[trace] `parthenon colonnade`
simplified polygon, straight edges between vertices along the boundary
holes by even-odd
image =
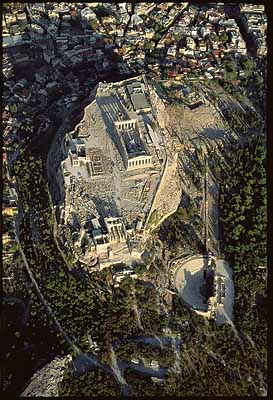
[[[115,125],[118,130],[127,129],[131,129],[136,127],[136,123],[138,122],[134,119],[131,120],[117,121],[116,120]]]
[[[144,158],[128,160],[128,169],[132,169],[136,168],[147,167],[152,165],[152,158],[150,157],[146,157],[148,158]]]

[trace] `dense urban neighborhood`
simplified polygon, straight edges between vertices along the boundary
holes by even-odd
[[[25,3],[2,3],[3,120],[2,183],[3,190],[2,213],[3,310],[2,323],[4,348],[3,389],[6,395],[29,397],[44,396],[132,397],[145,396],[267,396],[267,152],[266,148],[267,54],[267,10],[263,3],[159,2]]]

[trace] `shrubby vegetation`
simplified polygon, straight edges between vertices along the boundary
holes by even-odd
[[[244,100],[248,98],[252,103],[255,107],[260,113],[264,114],[265,110],[264,103],[265,89],[264,76],[264,72],[261,73],[257,71],[257,65],[254,59],[247,56],[241,56],[238,64],[242,69],[242,75],[238,75],[238,67],[232,56],[226,55],[223,61],[223,66],[225,70],[224,79],[219,81],[223,87],[238,100]],[[240,80],[240,87],[238,90],[238,85],[233,84],[232,80],[233,82],[239,78]]]
[[[177,375],[170,374],[163,389],[170,395],[181,396],[202,396],[206,395],[213,396],[231,396],[254,395],[256,385],[261,383],[255,363],[255,356],[252,351],[246,359],[250,346],[247,342],[242,348],[229,324],[218,327],[213,323],[208,323],[202,318],[197,318],[194,316],[191,321],[188,328],[187,342],[184,345],[181,351],[181,373]]]
[[[57,271],[48,276],[44,283],[44,288],[45,296],[49,304],[51,304],[57,318],[66,332],[72,337],[75,337],[82,350],[88,351],[90,347],[88,343],[88,335],[91,334],[93,338],[99,336],[99,342],[103,347],[108,348],[110,343],[122,335],[130,335],[135,333],[136,329],[136,324],[130,308],[130,304],[125,291],[121,289],[117,289],[113,297],[111,292],[105,282],[105,276],[102,274],[92,274],[92,279],[88,280],[79,278],[71,274],[66,275],[63,271]]]
[[[169,328],[174,332],[179,333],[182,341],[187,340],[187,337],[188,333],[187,328],[185,331],[185,326],[187,326],[193,315],[193,313],[188,306],[186,306],[184,302],[182,300],[178,295],[174,295],[172,299],[172,309],[170,313],[169,314]]]
[[[153,382],[150,377],[144,376],[131,369],[126,370],[124,376],[127,382],[132,387],[133,395],[138,396],[203,396],[205,395],[216,396],[222,395],[227,396],[232,396],[251,395],[258,394],[263,381],[258,366],[257,355],[253,350],[249,341],[246,341],[242,344],[238,338],[230,325],[226,324],[219,327],[213,322],[209,322],[205,319],[193,313],[186,319],[187,323],[181,330],[183,339],[180,354],[180,371],[175,373],[170,369],[164,381],[165,382]],[[124,346],[123,351],[130,351]],[[181,305],[179,299],[177,305]]]
[[[256,270],[258,265],[266,262],[266,186],[265,157],[265,148],[261,137],[258,143],[253,143],[245,147],[233,146],[227,150],[227,156],[226,161],[230,167],[228,168],[222,163],[220,204],[222,209],[222,218],[224,233],[224,249],[226,254],[234,260],[235,264],[235,270],[250,270],[246,266],[251,259],[252,264],[251,271]],[[241,267],[236,264],[242,264]]]
[[[266,159],[264,138],[261,134],[258,140],[244,147],[233,145],[228,149],[226,159],[230,168],[221,163],[221,184],[220,204],[222,212],[223,234],[222,252],[230,259],[233,266],[236,299],[235,306],[235,324],[243,335],[250,336],[265,359],[266,355],[267,332],[266,319],[266,277],[263,268],[267,268],[267,252],[266,227],[267,223],[266,210],[266,176],[265,163]]]
[[[175,357],[172,349],[166,347],[162,349],[160,348],[154,348],[150,345],[145,344],[140,342],[127,342],[120,345],[115,350],[116,354],[119,359],[129,361],[133,358],[140,358],[145,359],[145,361],[149,363],[153,360],[157,360],[161,367],[167,367],[171,366],[174,362]]]
[[[118,386],[113,375],[108,374],[100,369],[96,369],[84,374],[77,378],[74,375],[73,371],[69,369],[66,373],[63,380],[59,386],[59,396],[88,396],[92,397],[105,396],[113,396],[117,397],[121,394]]]
[[[12,167],[11,175],[15,177],[16,187],[21,205],[24,212],[20,226],[20,240],[30,266],[38,282],[52,270],[57,268],[67,270],[67,267],[53,239],[53,228],[52,205],[48,190],[48,186],[46,180],[43,175],[44,161],[41,157],[36,156],[29,148],[22,147],[20,150],[20,158],[14,161]],[[32,232],[36,232],[37,237],[35,238]]]
[[[215,174],[220,183],[220,204],[222,227],[222,254],[229,259],[234,271],[235,299],[235,333],[228,324],[219,327],[195,315],[184,307],[178,299],[173,305],[173,320],[170,314],[171,327],[175,332],[179,331],[184,344],[181,351],[181,375],[170,374],[164,387],[166,393],[180,396],[201,395],[259,395],[266,386],[267,339],[266,312],[266,251],[266,158],[264,137],[262,132],[257,138],[253,136],[243,146],[234,141],[223,149],[224,156],[216,160]],[[189,239],[181,233],[186,214],[181,206],[175,214],[169,218],[167,227],[163,223],[159,231],[160,238],[172,248],[180,248],[180,244],[187,243]],[[260,128],[259,122],[253,120],[253,131],[257,132]],[[230,109],[231,117],[234,112]],[[245,129],[246,136],[249,131]]]
[[[138,307],[140,314],[140,320],[145,332],[145,334],[158,335],[162,333],[162,329],[166,326],[167,322],[166,314],[161,315],[160,310],[159,301],[159,295],[156,289],[147,285],[141,287],[138,285],[136,285],[137,301]]]
[[[151,377],[147,376],[143,376],[143,375],[137,372],[132,369],[127,369],[124,375],[127,382],[131,387],[132,389],[132,396],[147,397],[153,397],[157,398],[165,394],[164,391],[162,383],[157,383],[153,382]]]
[[[216,396],[222,395],[229,396],[251,395],[258,394],[260,389],[264,384],[262,376],[265,372],[261,367],[259,354],[254,349],[249,340],[241,340],[242,336],[228,324],[218,326],[212,321],[208,321],[192,312],[183,304],[178,296],[174,296],[173,301],[173,310],[174,316],[170,315],[170,321],[174,321],[172,329],[180,333],[182,344],[180,351],[180,372],[174,373],[170,370],[162,387],[158,391],[157,395],[190,396],[203,396],[205,395]],[[139,392],[146,389],[138,387]]]
[[[159,238],[167,245],[170,250],[172,255],[175,256],[179,254],[183,250],[189,250],[195,252],[201,252],[205,250],[205,249],[197,235],[195,230],[200,231],[203,225],[201,220],[196,217],[195,221],[193,221],[197,213],[197,209],[196,205],[193,201],[189,201],[188,207],[183,207],[181,204],[178,208],[177,211],[161,224],[159,231]]]
[[[227,82],[233,81],[237,79],[237,66],[232,56],[228,55],[227,55],[225,59],[223,61],[223,66],[225,70],[224,79],[224,86],[226,89],[227,85]]]
[[[106,274],[98,273],[93,273],[90,279],[81,279],[71,274],[67,274],[62,271],[57,271],[51,273],[45,280],[43,284],[43,291],[47,301],[51,306],[54,311],[57,318],[68,335],[75,338],[83,351],[90,351],[90,346],[88,340],[89,335],[96,338],[103,351],[99,354],[103,356],[109,351],[109,347],[114,340],[128,337],[142,332],[137,325],[137,319],[135,314],[132,310],[133,301],[136,301],[140,314],[141,322],[146,334],[160,334],[166,323],[165,317],[159,314],[158,297],[156,289],[149,287],[146,283],[136,282],[130,278],[125,279],[119,287],[111,290],[107,284],[107,279]],[[135,286],[136,300],[132,299],[131,284]]]
[[[261,116],[251,109],[245,103],[243,109],[237,106],[233,106],[230,104],[222,108],[222,112],[231,129],[237,133],[240,136],[244,135],[248,139],[252,135],[256,136],[258,132],[262,130],[263,122]]]

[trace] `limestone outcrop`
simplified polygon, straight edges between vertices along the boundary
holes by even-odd
[[[72,360],[71,354],[66,356],[59,356],[55,357],[52,361],[47,364],[41,369],[36,372],[32,377],[29,384],[20,397],[58,397],[58,387],[60,383],[63,379],[65,372],[70,365]]]

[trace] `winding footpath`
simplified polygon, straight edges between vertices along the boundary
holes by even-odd
[[[24,252],[21,246],[21,244],[17,235],[15,224],[14,222],[15,239],[19,248],[19,250],[23,259],[24,263],[25,266],[30,279],[37,294],[45,309],[47,314],[54,323],[55,326],[64,339],[67,344],[75,351],[75,354],[80,354],[80,350],[74,344],[62,328],[60,324],[56,318],[55,315],[45,300],[44,296],[41,292],[36,280],[29,265]]]

